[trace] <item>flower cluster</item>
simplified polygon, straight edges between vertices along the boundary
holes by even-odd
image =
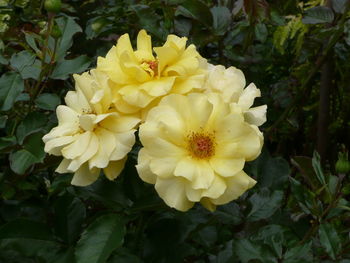
[[[185,211],[189,209],[197,202],[212,211],[219,205],[224,204],[239,197],[247,190],[255,185],[256,181],[248,176],[243,170],[246,161],[251,161],[260,154],[263,143],[263,136],[258,127],[266,121],[266,105],[253,107],[254,100],[262,94],[253,83],[246,87],[245,75],[237,68],[211,65],[198,53],[194,45],[186,46],[187,38],[169,35],[163,46],[152,48],[151,37],[142,29],[137,36],[137,49],[133,49],[128,34],[122,35],[105,57],[98,57],[97,68],[74,77],[76,85],[74,91],[69,91],[65,98],[66,105],[60,105],[57,109],[58,125],[43,137],[46,153],[64,157],[56,171],[60,173],[74,173],[72,184],[80,186],[86,186],[96,181],[102,169],[106,177],[111,180],[115,179],[123,169],[127,156],[135,142],[135,131],[138,130],[142,147],[138,155],[137,171],[143,181],[155,185],[155,189],[166,204],[178,210]]]

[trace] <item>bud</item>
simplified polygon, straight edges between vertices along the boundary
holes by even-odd
[[[336,172],[340,174],[345,174],[349,172],[350,170],[350,162],[348,160],[348,154],[346,153],[339,153],[338,160],[336,163],[335,168]]]
[[[57,39],[61,37],[62,36],[62,32],[59,27],[55,24],[52,29],[51,34],[51,36],[55,39]]]
[[[47,11],[52,13],[56,13],[60,12],[61,8],[61,0],[45,0],[44,6],[46,10]]]

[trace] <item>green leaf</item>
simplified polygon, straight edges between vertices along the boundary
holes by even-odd
[[[278,258],[282,258],[282,246],[285,240],[284,235],[285,234],[286,230],[283,226],[271,224],[263,227],[260,229],[258,234],[257,241],[263,241],[263,243],[271,247],[271,248],[275,253]]]
[[[187,0],[183,2],[181,6],[178,6],[177,11],[176,9],[175,15],[181,15],[190,18],[194,19],[209,27],[214,24],[213,23],[213,18],[211,13],[209,7],[202,2],[198,0]]]
[[[9,158],[10,160],[10,166],[13,171],[18,174],[24,174],[27,169],[33,164],[42,162],[45,156],[44,147],[42,140],[42,133],[37,133],[28,137],[28,141],[24,144],[24,148],[18,151],[11,153]]]
[[[0,129],[4,128],[6,125],[7,119],[8,121],[8,116],[6,115],[2,115],[4,116],[0,116]]]
[[[265,187],[271,189],[281,190],[286,187],[286,183],[288,179],[288,175],[290,174],[290,170],[289,165],[287,161],[281,157],[277,157],[273,158],[270,155],[267,151],[263,151],[259,158],[250,164],[250,172],[257,177],[258,182],[261,187]]]
[[[58,198],[54,205],[55,217],[54,216],[55,222],[55,228],[56,234],[69,244],[71,244],[76,241],[76,240],[80,234],[81,228],[86,215],[86,210],[84,205],[81,200],[68,195],[61,196],[63,197]]]
[[[349,1],[347,0],[332,0],[332,6],[333,10],[337,13],[339,13],[343,14],[345,10],[347,2]]]
[[[141,263],[142,261],[136,256],[132,254],[125,248],[118,248],[113,254],[113,255],[108,261],[108,263]]]
[[[16,132],[16,134],[19,144],[22,144],[25,138],[29,135],[35,133],[44,129],[47,124],[47,118],[45,114],[38,112],[35,112],[28,114],[24,120],[18,125]]]
[[[62,16],[56,19],[55,20],[55,21],[59,27],[62,33],[62,35],[59,41],[59,42],[56,55],[56,61],[58,61],[63,60],[65,56],[68,49],[72,46],[73,42],[73,36],[77,33],[82,31],[81,27],[75,22],[74,18],[67,16]]]
[[[319,155],[315,150],[313,156],[312,161],[312,165],[316,174],[316,176],[318,180],[321,184],[323,186],[327,185],[326,184],[326,181],[322,170],[320,162],[320,157]]]
[[[16,99],[24,89],[24,84],[23,80],[18,73],[14,73],[12,72],[10,73],[6,73],[1,76],[0,81],[0,110],[5,111],[11,109]]]
[[[54,111],[59,104],[61,103],[61,100],[59,96],[53,93],[42,93],[36,98],[35,103],[38,108],[46,110],[50,110]]]
[[[50,78],[55,79],[59,79],[64,80],[68,78],[71,74],[76,73],[80,73],[86,70],[89,66],[91,62],[90,58],[85,55],[83,55],[78,57],[71,60],[62,60],[59,62],[57,64],[50,77]]]
[[[234,250],[237,254],[239,259],[244,263],[247,263],[255,259],[260,260],[259,262],[269,263],[273,263],[277,262],[277,259],[272,256],[269,250],[258,244],[252,242],[247,239],[240,239],[234,243]]]
[[[236,225],[240,224],[243,220],[243,217],[239,207],[236,203],[232,202],[229,203],[221,206],[216,207],[218,208],[217,209],[214,214],[218,219],[218,221],[223,223],[224,224],[229,224]]]
[[[315,202],[315,198],[308,189],[305,188],[300,182],[295,179],[291,177],[290,176],[291,188],[293,195],[293,197],[298,201],[299,205],[306,214],[312,214],[313,206]]]
[[[219,36],[224,35],[227,31],[229,27],[232,20],[231,18],[232,16],[230,11],[227,7],[221,6],[215,6],[210,9],[213,19],[213,25],[214,33]]]
[[[38,47],[37,46],[35,39],[40,39],[40,36],[32,32],[24,32],[25,36],[25,39],[27,43],[36,53],[36,54],[40,54],[42,53]]]
[[[350,20],[347,20],[344,25],[344,34],[345,42],[348,43],[346,44],[350,46]]]
[[[331,23],[334,19],[334,15],[333,11],[329,8],[325,6],[317,6],[307,10],[305,15],[302,21],[305,24],[312,24],[327,23]]]
[[[321,244],[325,249],[328,255],[334,260],[338,254],[341,250],[341,241],[338,235],[336,230],[332,224],[328,223],[324,223],[320,225],[319,231],[319,235]]]
[[[148,31],[150,32],[156,36],[161,39],[165,39],[168,32],[164,32],[160,26],[159,27],[159,22],[161,18],[155,11],[155,10],[147,5],[143,5],[139,4],[140,5],[132,5],[130,9],[134,10],[139,20],[140,25]]]
[[[249,200],[252,205],[252,208],[250,212],[247,217],[248,222],[249,221],[257,221],[263,219],[265,219],[271,217],[274,213],[280,206],[282,202],[283,196],[283,192],[281,191],[274,191],[271,195],[268,190],[264,189],[260,192],[254,194]]]
[[[184,36],[189,36],[190,31],[192,27],[192,23],[190,19],[186,18],[184,18],[178,17],[180,18],[176,18],[174,23],[175,27],[175,33],[176,31],[177,35]]]
[[[55,256],[57,252],[60,248],[60,245],[56,242],[52,233],[49,226],[43,223],[26,219],[16,219],[5,224],[0,227],[0,251],[16,251],[20,255],[26,258],[33,257],[47,259],[42,262],[53,262],[51,259]]]
[[[0,239],[20,238],[25,239],[31,239],[51,241],[54,240],[53,236],[48,226],[42,223],[25,219],[16,219],[16,220],[9,222],[5,224],[0,227]]]
[[[75,256],[76,254],[77,263],[100,263],[105,262],[112,252],[122,244],[125,231],[125,227],[123,222],[120,217],[116,214],[107,214],[109,215],[104,215],[98,218],[92,223],[89,226],[84,232],[76,247]]]
[[[263,23],[260,23],[256,24],[254,29],[255,31],[255,35],[257,40],[263,43],[266,41],[268,35],[268,31],[266,25]]]
[[[9,61],[0,53],[0,64],[4,65],[8,65]]]
[[[313,262],[312,249],[312,243],[310,240],[310,242],[306,244],[300,245],[290,248],[288,248],[284,255],[283,260],[284,263],[306,263]]]
[[[13,55],[12,56],[10,61],[11,67],[12,67],[18,71],[23,79],[28,79],[30,78],[38,80],[41,70],[41,63],[37,58],[36,60],[36,55],[28,51],[25,50],[20,52]]]
[[[16,137],[14,136],[8,136],[6,137],[1,137],[0,140],[0,150],[1,150],[14,145],[17,143]]]

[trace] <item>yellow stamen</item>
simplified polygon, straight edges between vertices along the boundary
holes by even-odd
[[[188,149],[192,157],[202,159],[207,159],[211,157],[215,154],[215,138],[214,134],[210,133],[205,133],[201,132],[197,133],[193,132],[188,136]]]

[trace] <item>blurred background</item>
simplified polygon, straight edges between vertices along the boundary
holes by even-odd
[[[0,262],[65,262],[69,263],[136,262],[288,262],[350,262],[349,218],[350,166],[347,153],[350,143],[350,0],[271,1],[263,0],[228,0],[224,1],[176,0],[135,1],[131,0],[46,0],[0,0],[0,248]],[[265,137],[264,149],[260,157],[246,166],[245,171],[259,181],[256,186],[238,200],[219,208],[214,214],[198,206],[186,213],[177,212],[165,206],[151,186],[143,183],[138,177],[134,167],[140,145],[136,145],[131,153],[126,167],[120,178],[111,183],[102,177],[92,186],[81,188],[70,186],[71,174],[61,175],[53,173],[61,158],[45,155],[41,137],[57,124],[55,113],[56,106],[64,103],[63,99],[67,91],[74,88],[72,73],[80,73],[96,66],[97,56],[104,56],[122,34],[128,33],[134,44],[139,29],[146,29],[152,36],[153,46],[162,45],[169,34],[188,37],[188,44],[195,44],[200,54],[211,63],[237,67],[245,73],[247,84],[254,82],[263,94],[254,105],[268,104],[267,121],[261,128]]]

